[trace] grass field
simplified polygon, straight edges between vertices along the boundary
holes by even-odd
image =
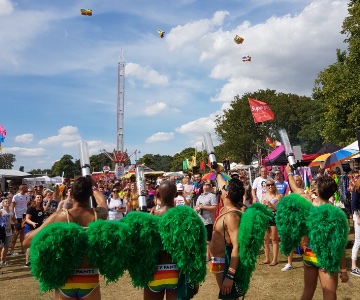
[[[257,265],[250,284],[250,288],[245,298],[251,300],[273,299],[282,300],[300,299],[303,287],[303,278],[302,257],[294,255],[294,269],[286,272],[281,272],[281,268],[286,264],[286,258],[282,255],[280,255],[279,265],[272,267],[265,265]],[[29,269],[24,267],[25,256],[23,255],[9,257],[10,266],[4,267],[0,270],[0,300],[19,300],[54,299],[53,293],[39,295],[39,291],[38,284],[31,275]],[[142,299],[142,290],[134,289],[127,274],[125,274],[117,283],[113,283],[106,286],[103,279],[101,282],[102,300],[138,300]],[[351,276],[349,272],[350,279],[353,284],[352,288],[349,284],[339,283],[338,294],[338,299],[345,300],[356,300],[360,299],[360,277]],[[200,288],[199,293],[193,299],[204,300],[213,300],[217,299],[218,291],[215,280],[214,275],[208,273],[205,281]],[[348,246],[347,253],[347,266],[349,271],[351,265],[350,261],[351,245]],[[314,299],[322,299],[322,293],[319,283]],[[258,262],[262,261],[264,258],[262,251],[258,258]],[[353,235],[349,235],[349,240],[353,240]]]

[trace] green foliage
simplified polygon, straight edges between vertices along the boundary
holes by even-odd
[[[115,167],[114,163],[113,162],[108,156],[103,153],[99,153],[101,154],[90,156],[90,161],[91,171],[99,172],[103,171],[103,167],[105,166],[109,166],[112,171]]]
[[[231,104],[231,108],[226,111],[223,116],[219,116],[216,120],[216,132],[221,140],[222,144],[219,148],[229,157],[230,161],[241,161],[247,164],[251,163],[253,156],[260,149],[269,149],[265,141],[267,136],[279,139],[278,137],[278,131],[281,127],[286,129],[291,143],[294,145],[301,145],[304,152],[309,152],[316,151],[322,141],[319,137],[319,127],[314,123],[319,119],[317,105],[317,101],[304,96],[299,96],[294,94],[276,93],[276,90],[260,90],[254,93],[246,93],[242,97],[236,96]],[[274,113],[276,119],[260,124],[255,124],[250,109],[248,97],[261,100],[268,104]]]
[[[160,171],[169,172],[171,168],[172,158],[170,155],[163,155],[155,154],[157,155],[150,154],[146,154],[140,158],[139,161],[140,164],[144,164],[148,167],[156,171]]]
[[[73,162],[73,158],[71,155],[65,154],[60,160],[55,162],[51,170],[53,175],[57,176],[61,176],[64,171],[64,177],[69,178],[73,178],[74,176],[81,175],[80,164],[79,160]]]
[[[359,85],[360,75],[360,25],[360,2],[354,0],[349,2],[348,6],[349,16],[344,19],[342,33],[348,37],[343,41],[348,44],[348,54],[337,49],[337,58],[336,62],[326,68],[326,69],[319,73],[314,85],[313,96],[321,101],[324,114],[323,121],[323,128],[320,135],[327,141],[332,142],[341,146],[345,146],[355,140],[355,129],[360,123],[360,89]]]
[[[174,172],[183,170],[183,161],[186,159],[191,160],[191,157],[195,155],[195,148],[187,148],[185,149],[179,153],[176,153],[173,157],[171,164],[171,168],[170,171],[174,171]],[[197,165],[199,165],[198,154],[196,157],[197,163],[196,161]]]
[[[14,162],[16,161],[15,156],[14,154],[8,153],[0,153],[0,169],[12,169],[13,165]]]

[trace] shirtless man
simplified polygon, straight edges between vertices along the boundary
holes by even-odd
[[[234,282],[233,279],[239,263],[239,257],[238,232],[239,228],[241,211],[240,207],[243,201],[243,197],[245,192],[244,187],[241,181],[237,179],[232,179],[227,186],[223,186],[222,197],[224,206],[214,224],[212,239],[210,245],[211,261],[210,272],[215,274],[217,283],[222,294],[227,295],[234,292],[234,299],[238,299],[240,295],[235,292]]]
[[[105,197],[101,191],[92,191],[92,183],[88,178],[82,177],[78,177],[74,182],[72,190],[73,192],[73,207],[70,209],[56,212],[47,219],[41,227],[28,233],[24,241],[24,247],[28,248],[30,246],[32,238],[42,229],[48,225],[57,222],[73,222],[84,227],[88,227],[89,223],[94,221],[99,218],[105,220],[107,219],[108,213],[107,205]],[[92,268],[87,262],[85,257],[78,269],[74,270],[74,275],[68,279],[63,287],[60,287],[55,290],[55,299],[60,300],[70,299],[75,300],[80,299],[93,300],[97,300],[101,299],[99,279],[99,274],[97,269]],[[82,269],[89,269],[94,271],[86,283],[86,289],[83,288],[84,284],[83,278],[79,280],[80,275],[75,274]],[[94,197],[97,204],[97,208],[90,208],[90,198],[91,194]],[[74,286],[78,283],[78,287]]]
[[[176,264],[174,264],[170,255],[165,251],[161,251],[158,263],[158,270],[154,275],[154,280],[150,282],[148,288],[144,288],[144,300],[163,300],[166,293],[166,300],[176,300],[176,290],[178,275],[178,270]],[[159,216],[163,216],[165,212],[174,207],[174,199],[177,193],[176,185],[171,181],[167,180],[160,183],[159,190],[159,194],[161,202],[160,208],[154,211],[154,215]],[[163,278],[162,271],[169,271],[169,270],[173,271],[170,278]],[[161,285],[167,284],[165,288],[159,288],[159,279],[161,279]],[[163,270],[165,266],[167,269]]]

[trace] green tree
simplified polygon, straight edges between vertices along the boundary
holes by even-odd
[[[98,171],[96,172],[103,171],[103,166],[109,166],[112,171],[115,167],[113,161],[106,155],[103,153],[101,153],[97,155],[92,155],[90,158],[91,171]]]
[[[179,153],[176,153],[173,157],[171,164],[171,168],[170,171],[179,171],[183,170],[183,161],[187,159],[190,160],[195,154],[195,148],[191,147],[193,148],[187,148],[183,150]],[[198,159],[198,154],[197,157]]]
[[[348,5],[349,16],[344,19],[343,25],[341,33],[348,37],[343,41],[348,44],[348,54],[344,51],[337,50],[337,61],[319,73],[315,81],[313,99],[319,99],[322,104],[323,112],[323,127],[321,134],[325,141],[329,141],[337,144],[341,146],[345,146],[355,140],[355,127],[360,124],[360,51],[360,1],[356,0],[351,0]]]
[[[0,155],[0,169],[11,169],[13,168],[13,164],[16,160],[14,155],[10,153],[3,153],[1,154]]]
[[[139,159],[138,163],[143,164],[144,164],[148,167],[156,171],[162,171],[169,172],[171,168],[172,157],[168,155],[163,155],[155,154],[157,155],[149,154],[145,154]]]
[[[57,176],[61,176],[64,171],[64,177],[71,178],[75,177],[73,176],[81,175],[81,169],[79,160],[73,162],[73,158],[71,155],[65,154],[60,160],[55,162],[51,170],[53,175]]]
[[[24,172],[24,166],[20,166],[19,169],[19,171]]]
[[[301,145],[304,152],[311,152],[317,150],[315,147],[320,146],[323,141],[319,137],[319,128],[311,125],[313,121],[319,119],[319,110],[316,110],[316,101],[304,96],[299,96],[294,94],[276,93],[276,91],[267,89],[245,94],[242,97],[236,96],[231,104],[231,107],[215,120],[216,126],[215,130],[222,143],[219,147],[219,151],[222,155],[220,162],[226,155],[230,161],[243,162],[249,165],[260,149],[264,155],[270,149],[266,142],[266,136],[278,139],[278,130],[282,128],[286,129],[290,141],[292,145]],[[273,111],[275,116],[274,120],[268,121],[261,124],[256,124],[251,113],[248,98],[253,98],[258,99],[267,103]],[[304,128],[311,132],[304,133]]]

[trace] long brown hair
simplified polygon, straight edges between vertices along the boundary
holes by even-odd
[[[35,195],[35,198],[38,196],[40,196],[42,200],[41,199],[40,208],[43,212],[44,209],[43,204],[43,198],[44,198],[42,194],[40,193],[39,193]],[[33,201],[32,201],[30,206],[36,208],[36,204],[35,199]]]

